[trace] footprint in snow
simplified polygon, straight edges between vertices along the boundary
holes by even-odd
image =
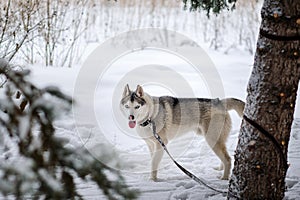
[[[184,187],[185,189],[189,189],[195,186],[195,183],[193,182],[186,182],[188,183],[184,182],[180,182],[176,184],[176,187]]]

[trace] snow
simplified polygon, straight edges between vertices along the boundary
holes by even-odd
[[[145,85],[145,91],[153,95],[176,95],[183,96],[187,93],[181,93],[171,85],[161,84],[150,79],[160,78],[172,73],[167,67],[175,70],[178,76],[189,83],[193,94],[199,97],[210,97],[211,95],[203,77],[199,76],[187,62],[173,54],[156,50],[144,50],[133,52],[116,60],[105,73],[99,78],[94,95],[94,105],[87,105],[75,99],[76,105],[88,110],[94,110],[97,120],[96,122],[88,118],[81,121],[75,121],[70,115],[65,115],[55,124],[57,131],[58,138],[65,138],[68,147],[76,148],[82,145],[89,149],[94,156],[110,166],[120,169],[130,188],[137,189],[142,193],[138,198],[142,200],[153,199],[184,199],[188,200],[205,199],[227,199],[222,195],[210,190],[190,179],[178,169],[165,154],[159,170],[159,182],[149,181],[150,167],[150,158],[148,150],[143,140],[137,136],[134,130],[128,128],[127,121],[122,119],[118,104],[120,93],[115,93],[115,87],[121,87],[119,91],[123,90],[124,85],[118,84],[125,74],[133,71],[138,72],[139,67],[148,67],[152,69],[140,75],[148,81]],[[169,151],[179,163],[196,175],[204,179],[212,186],[225,191],[229,181],[220,180],[221,172],[213,169],[221,163],[206,143],[203,137],[191,133],[171,142],[168,146]],[[246,53],[232,50],[227,54],[209,49],[207,45],[203,44],[204,49],[214,63],[222,81],[226,97],[233,97],[245,100],[247,83],[252,69],[253,57]],[[70,96],[74,96],[74,88],[81,66],[75,66],[71,68],[63,68],[31,66],[32,74],[32,80],[41,87],[52,85],[59,87]],[[300,195],[300,160],[299,151],[300,139],[299,98],[289,146],[288,160],[291,165],[288,171],[286,180],[287,184],[286,199],[297,199]],[[233,127],[227,143],[228,150],[232,158],[236,147],[239,127],[241,120],[235,112],[231,112]],[[80,183],[79,192],[88,199],[104,199],[103,195],[95,185]],[[59,189],[55,182],[49,182],[52,188]],[[87,84],[86,89],[81,95],[87,95],[89,88]],[[157,73],[157,77],[152,77],[152,70]],[[158,71],[164,66],[167,71]],[[118,156],[119,161],[110,158]],[[131,82],[131,87],[135,86],[135,82]],[[97,45],[92,44],[92,49]],[[171,79],[171,82],[177,79]],[[89,115],[85,114],[83,118]]]
[[[65,141],[65,148],[72,149],[79,149],[83,146],[88,149],[93,156],[109,166],[120,170],[130,188],[140,190],[139,200],[157,199],[188,200],[208,199],[218,200],[226,197],[196,183],[180,171],[171,160],[165,155],[160,165],[158,182],[149,181],[150,171],[150,155],[144,141],[131,129],[119,110],[119,100],[126,82],[134,89],[137,84],[142,84],[146,92],[152,95],[193,96],[204,98],[227,97],[234,97],[245,101],[247,84],[250,76],[253,63],[253,56],[249,55],[255,47],[259,24],[259,12],[262,1],[257,5],[245,5],[245,9],[239,9],[229,13],[225,12],[218,17],[212,16],[209,22],[204,13],[192,13],[183,11],[178,7],[174,9],[155,7],[148,5],[141,5],[139,0],[132,3],[140,6],[130,6],[125,8],[112,1],[113,6],[108,9],[103,6],[88,9],[88,13],[93,16],[85,27],[84,23],[78,26],[78,30],[87,28],[83,38],[76,43],[76,48],[78,52],[68,58],[68,52],[65,47],[72,38],[72,31],[67,31],[61,39],[66,40],[57,43],[55,67],[46,67],[42,64],[33,64],[28,67],[31,71],[31,80],[40,87],[54,92],[58,87],[66,94],[75,98],[71,114],[62,114],[59,120],[55,122],[56,139]],[[158,27],[177,31],[185,36],[192,38],[202,46],[204,52],[195,54],[194,50],[186,53],[194,59],[200,59],[202,66],[200,73],[184,56],[180,56],[176,50],[172,52],[157,48],[128,51],[114,59],[110,59],[122,46],[104,52],[96,57],[96,62],[105,60],[109,61],[109,65],[98,77],[98,71],[102,66],[96,66],[96,70],[85,74],[84,81],[79,90],[76,85],[80,76],[84,73],[83,67],[92,62],[79,63],[85,60],[102,44],[103,40],[129,30],[133,30],[147,27]],[[219,179],[223,172],[213,169],[220,165],[220,161],[207,144],[203,137],[191,133],[172,141],[168,145],[169,151],[177,161],[194,174],[206,180],[208,184],[220,190],[226,190],[229,182]],[[287,187],[286,199],[298,199],[300,195],[300,99],[298,98],[289,146],[288,159],[290,167],[287,173],[286,183]],[[241,119],[233,110],[231,114],[233,126],[227,143],[227,147],[232,158],[232,167],[234,153],[237,143]],[[93,184],[88,184],[79,180],[79,192],[87,199],[104,199],[102,192]],[[28,46],[26,51],[22,52],[21,56],[25,57],[31,54],[35,55],[36,62],[44,63],[43,41],[34,48]],[[16,165],[16,171],[25,176],[32,176],[30,163],[23,163],[21,159]],[[48,174],[40,169],[39,174],[49,185],[54,190],[60,190],[60,185]],[[28,127],[27,118],[22,119],[21,135],[25,134]],[[77,63],[70,68],[60,66],[67,57],[67,63]],[[131,39],[125,38],[123,46],[141,38],[133,37]],[[11,186],[0,180],[0,188],[9,190]],[[0,159],[15,152],[4,152],[0,147]],[[212,85],[207,82],[208,77],[212,80],[221,82],[221,89],[218,84]],[[75,163],[77,167],[81,167],[84,163],[76,162],[75,158],[69,157],[70,161]],[[191,45],[189,40],[183,40],[180,45],[185,46]],[[212,69],[216,70],[217,76],[208,76]],[[36,140],[31,148],[41,146],[40,142]],[[66,110],[65,105],[58,105],[55,109]],[[5,100],[0,99],[0,107],[5,107]],[[163,37],[151,42],[162,43]],[[43,104],[45,100],[41,98],[36,106]],[[0,146],[3,139],[4,135],[0,134]],[[59,28],[71,21],[66,20]],[[31,189],[27,184],[23,190]],[[74,17],[66,16],[72,20]]]
[[[59,88],[68,95],[75,98],[71,114],[62,113],[59,120],[55,121],[56,139],[65,141],[65,148],[72,149],[79,149],[83,146],[88,149],[93,156],[110,167],[119,169],[130,187],[141,191],[140,200],[157,199],[187,200],[210,199],[227,199],[222,195],[210,190],[190,179],[177,168],[171,160],[165,154],[161,163],[158,175],[160,180],[156,182],[149,180],[150,168],[150,155],[144,141],[131,129],[119,110],[119,99],[125,83],[129,83],[132,89],[138,84],[142,84],[146,92],[152,95],[195,96],[203,98],[228,97],[233,97],[245,100],[247,84],[250,76],[253,63],[253,56],[249,55],[255,48],[260,18],[259,10],[263,1],[239,1],[237,7],[241,4],[241,9],[237,9],[232,12],[224,12],[218,17],[212,15],[208,22],[204,12],[196,12],[192,13],[184,11],[178,6],[181,1],[162,1],[171,6],[176,6],[172,9],[161,5],[152,5],[147,1],[131,1],[132,6],[124,6],[121,1],[93,2],[100,6],[84,7],[78,10],[70,7],[63,20],[58,22],[55,28],[70,27],[66,32],[56,32],[62,35],[56,44],[54,67],[46,67],[42,64],[33,64],[28,67],[31,71],[31,80],[40,87],[53,91]],[[114,49],[99,54],[96,61],[109,60],[109,65],[99,77],[96,70],[86,74],[84,82],[79,91],[76,87],[84,65],[90,64],[89,62],[81,63],[89,57],[99,46],[106,39],[119,34],[125,31],[134,30],[147,27],[158,27],[170,30],[175,30],[201,44],[204,51],[199,54],[192,51],[187,53],[194,59],[200,59],[202,66],[200,73],[195,68],[184,56],[180,56],[176,50],[172,52],[157,48],[128,51],[115,59],[111,59],[120,46]],[[228,181],[220,180],[221,172],[213,169],[221,163],[209,147],[203,137],[191,133],[168,143],[168,148],[173,157],[188,170],[207,181],[210,185],[221,190],[227,190]],[[286,184],[287,188],[286,199],[299,199],[300,195],[300,98],[298,97],[295,114],[295,119],[292,129],[289,146],[288,159],[290,166],[287,173]],[[41,38],[36,41],[25,43],[25,48],[16,60],[18,64],[24,62],[24,57],[29,62],[37,62],[44,63],[47,56],[44,51],[45,41]],[[237,143],[241,119],[233,110],[231,114],[233,126],[227,144],[232,160]],[[93,184],[88,184],[79,180],[79,192],[87,199],[104,199],[102,192]],[[32,163],[21,159],[16,162],[14,170],[22,176],[35,176],[32,172]],[[61,186],[44,170],[40,170],[39,174],[49,185],[54,190],[60,190]],[[5,136],[0,133],[0,158],[4,160],[8,153],[14,155],[16,149],[4,153],[3,141]],[[75,38],[75,31],[87,30],[76,43],[71,53],[67,50]],[[29,125],[27,117],[21,120],[20,134],[25,135]],[[217,77],[207,75],[213,69],[205,65],[209,63],[216,67]],[[141,38],[133,37],[130,39],[126,38],[123,45],[130,45]],[[41,145],[37,137],[33,137],[34,143],[29,150],[33,150]],[[12,186],[0,180],[0,188],[9,191]],[[221,86],[208,84],[208,76],[211,80],[216,81],[220,80]],[[76,162],[75,158],[69,157],[70,161],[75,163],[77,167],[81,167],[84,163]],[[58,105],[55,109],[62,111],[68,110],[64,105]],[[0,97],[0,108],[7,106],[4,99]],[[181,46],[190,45],[190,40],[183,40]],[[153,42],[163,43],[164,36]],[[45,103],[42,97],[35,106]],[[24,184],[23,189],[28,190],[33,187]],[[70,62],[72,68],[62,67],[64,61],[66,67]],[[25,70],[19,73],[29,73]],[[207,60],[206,53],[211,60]],[[91,162],[87,157],[86,162]],[[0,199],[5,199],[0,194]],[[104,67],[100,65],[96,69]],[[277,10],[278,15],[282,13]]]
[[[31,124],[30,120],[31,119],[26,116],[22,116],[20,119],[20,123],[19,128],[20,138],[23,139],[25,138],[30,128],[30,124]]]

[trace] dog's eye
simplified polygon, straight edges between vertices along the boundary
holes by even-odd
[[[138,105],[133,108],[138,109],[141,107]]]
[[[126,106],[124,107],[128,109],[130,107],[128,105],[124,105]]]

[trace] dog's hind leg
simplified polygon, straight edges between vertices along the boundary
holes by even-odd
[[[222,178],[220,179],[226,180],[229,178],[231,166],[231,158],[228,153],[226,148],[226,144],[225,144],[231,128],[231,120],[229,114],[224,114],[226,115],[214,115],[211,120],[209,126],[208,130],[205,136],[205,138],[207,142],[217,156],[218,156],[222,163],[220,169],[224,169]]]
[[[212,148],[214,152],[219,158],[222,162],[223,170],[224,168],[223,175],[221,178],[223,180],[228,180],[230,174],[231,164],[231,158],[228,153],[226,147],[224,143],[218,143]]]

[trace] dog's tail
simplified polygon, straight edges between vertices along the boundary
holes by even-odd
[[[244,106],[245,108],[245,103],[242,101],[238,99],[232,98],[224,98],[226,99],[222,99],[221,101],[223,105],[226,109],[227,110],[235,110],[239,115],[241,117],[243,116]]]

